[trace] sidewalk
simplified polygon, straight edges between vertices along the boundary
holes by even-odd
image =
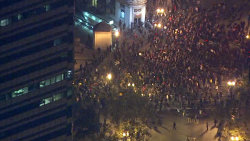
[[[186,118],[175,115],[171,113],[166,113],[162,115],[163,122],[162,120],[162,126],[161,126],[156,129],[151,129],[150,132],[152,136],[149,141],[186,141],[187,137],[189,137],[190,141],[216,141],[219,139],[215,137],[218,129],[213,127],[213,121],[211,120],[207,120],[201,121],[198,123],[194,123],[188,124]],[[173,122],[176,122],[176,130],[173,130]],[[208,132],[206,128],[206,122],[208,122],[208,128]]]

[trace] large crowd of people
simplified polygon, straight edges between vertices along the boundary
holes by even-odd
[[[150,97],[150,101],[155,104],[155,109],[160,110],[165,107],[174,106],[184,109],[188,108],[195,109],[193,117],[197,117],[197,114],[204,112],[205,107],[213,107],[218,106],[225,107],[229,102],[235,106],[239,106],[240,104],[249,105],[249,101],[241,102],[233,95],[233,89],[228,87],[226,82],[230,80],[236,81],[236,85],[240,83],[247,66],[247,47],[246,30],[248,23],[241,21],[232,22],[226,18],[227,14],[225,5],[221,3],[209,9],[197,9],[191,7],[187,9],[174,9],[163,16],[156,16],[152,25],[161,23],[162,27],[147,28],[140,26],[135,29],[130,30],[123,29],[121,36],[123,36],[117,48],[113,51],[107,59],[102,56],[89,67],[81,68],[82,73],[79,80],[85,80],[85,83],[79,88],[86,93],[90,94],[93,87],[101,89],[105,88],[102,79],[107,73],[111,71],[115,77],[116,81],[118,88],[127,88],[131,82],[135,83],[136,91],[141,93],[144,96]],[[103,60],[107,66],[100,65]],[[97,78],[91,78],[93,74]],[[109,56],[106,52],[104,56]],[[123,73],[129,74],[129,77]],[[97,83],[99,84],[92,86]]]

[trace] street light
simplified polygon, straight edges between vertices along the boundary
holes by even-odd
[[[239,141],[239,137],[236,137],[232,136],[231,139],[233,141]]]
[[[160,23],[157,24],[156,22],[154,25],[154,27],[159,28],[163,27],[162,26],[162,24]]]
[[[163,14],[165,10],[162,8],[157,8],[156,12],[157,12],[158,15],[159,13],[162,14]]]
[[[160,9],[160,12],[163,13],[164,13],[164,9]]]
[[[132,87],[136,86],[134,85],[136,84],[132,83]]]
[[[229,86],[235,86],[236,82],[234,81],[228,81],[227,84]]]
[[[246,35],[246,39],[249,39],[250,37],[249,35]]]
[[[114,33],[115,37],[119,37],[120,34],[119,31],[115,31],[115,35]]]
[[[159,28],[161,28],[162,25],[160,23],[156,26]]]
[[[156,10],[158,14],[159,13],[160,13],[161,10],[159,8]]]
[[[110,73],[108,73],[106,77],[109,81],[110,80],[112,79],[112,74]]]

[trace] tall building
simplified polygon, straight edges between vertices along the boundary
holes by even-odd
[[[72,90],[72,78],[74,61],[73,54],[73,0],[0,0],[0,140],[8,141],[35,140],[33,141],[48,140],[71,140],[71,122],[72,108],[71,104]]]

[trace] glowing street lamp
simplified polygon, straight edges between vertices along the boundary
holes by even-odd
[[[163,13],[164,13],[164,9],[160,9],[160,12]]]
[[[161,10],[159,8],[155,11],[158,13],[160,13]]]
[[[119,31],[115,31],[115,35],[114,33],[115,37],[119,37],[120,34]]]
[[[136,86],[134,85],[136,84],[132,83],[132,87]]]
[[[227,84],[229,86],[235,86],[236,82],[234,81],[228,81]]]
[[[131,83],[128,83],[128,86],[131,86]]]
[[[160,23],[156,26],[159,28],[163,27],[162,26]]]
[[[249,39],[250,37],[249,35],[246,35],[246,39]]]
[[[233,141],[239,141],[239,137],[236,137],[232,136],[231,139]]]
[[[157,12],[158,15],[159,13],[162,14],[163,14],[165,10],[162,8],[157,8],[156,12]]]
[[[110,73],[108,73],[106,77],[109,81],[110,80],[112,79],[112,74]]]
[[[163,27],[162,26],[162,24],[160,23],[157,24],[156,22],[154,25],[154,27],[159,28]]]

